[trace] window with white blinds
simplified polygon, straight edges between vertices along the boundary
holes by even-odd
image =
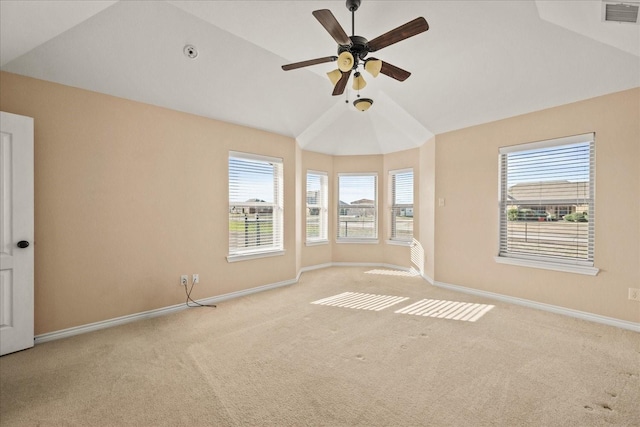
[[[311,243],[316,242],[325,242],[328,238],[328,177],[326,172],[322,172],[308,171],[306,177],[306,241]]]
[[[413,169],[405,169],[407,170],[390,171],[391,199],[391,240],[411,241],[413,237]]]
[[[229,257],[265,253],[283,250],[283,166],[282,159],[237,152],[229,152]]]
[[[500,150],[500,243],[499,256],[527,259],[537,261],[585,266],[593,266],[594,248],[595,201],[594,196],[595,145],[594,133],[580,135],[502,148]]]
[[[377,176],[375,173],[361,174],[354,174],[344,173],[338,175],[338,217],[337,238],[342,241],[355,240],[373,240],[377,239]]]

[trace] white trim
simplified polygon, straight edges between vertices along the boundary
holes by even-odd
[[[400,246],[411,247],[415,246],[415,245],[412,239],[411,241],[406,240],[402,240],[390,239],[385,241],[386,244]]]
[[[499,154],[505,154],[522,151],[553,147],[559,145],[563,145],[580,143],[593,142],[595,138],[595,133],[588,133],[584,134],[563,137],[540,141],[508,146],[502,147],[499,148]]]
[[[389,175],[405,173],[410,172],[414,173],[413,172],[413,168],[411,167],[407,168],[406,168],[394,170],[389,170],[388,173]]]
[[[319,171],[311,169],[307,169],[306,175],[305,176],[309,174],[313,174],[326,176],[328,179],[328,172],[324,171]]]
[[[381,263],[369,263],[347,262],[334,262],[329,265],[331,267],[380,267],[394,269],[402,271],[409,272],[415,271],[415,269],[408,267],[403,267],[391,264]]]
[[[434,279],[427,275],[423,273],[422,272],[421,277],[425,280],[429,283],[429,284],[434,285],[435,282]]]
[[[451,290],[497,300],[513,304],[541,310],[571,317],[603,324],[633,331],[640,332],[640,323],[622,320],[572,309],[529,300],[495,293],[446,283],[437,281],[433,281],[433,285],[439,287]]]
[[[238,158],[251,161],[255,161],[271,163],[277,163],[282,164],[284,163],[283,158],[274,157],[257,154],[244,152],[235,151],[229,150],[229,157]]]
[[[232,299],[238,298],[269,290],[275,289],[281,287],[288,286],[297,283],[299,276],[299,274],[296,278],[270,284],[258,286],[253,288],[237,291],[221,295],[202,299],[195,301],[202,304],[215,304]]]
[[[335,267],[380,267],[393,269],[401,271],[410,272],[416,271],[416,269],[411,267],[403,267],[395,265],[383,263],[366,263],[344,262],[331,262],[329,263],[319,264],[305,267],[301,268],[300,273],[326,268]]]
[[[308,169],[305,176],[305,198],[306,202],[305,227],[305,245],[310,246],[316,244],[328,243],[329,237],[329,177],[327,172],[322,172]],[[318,237],[309,236],[309,225],[308,221],[310,215],[311,209],[318,209],[319,213],[318,218]],[[315,203],[309,203],[309,190],[310,176],[319,178],[319,189]]]
[[[34,343],[37,344],[82,334],[125,324],[140,320],[147,319],[173,313],[188,308],[185,303],[182,303],[166,307],[119,317],[102,321],[65,329],[35,336]],[[216,304],[224,301],[249,295],[297,283],[299,276],[297,278],[229,293],[195,301],[201,304]]]
[[[309,240],[305,241],[305,245],[308,246],[314,246],[330,244],[328,239],[324,239],[322,240]]]
[[[327,263],[323,264],[318,264],[301,268],[298,277],[303,273],[306,272],[321,269],[332,267],[334,265],[331,263]]]
[[[182,303],[162,308],[124,316],[65,329],[38,335],[34,339],[35,344],[37,344],[73,336],[121,325],[139,320],[147,319],[176,312],[186,308],[186,304]]]
[[[632,322],[589,313],[571,309],[528,300],[436,281],[422,272],[420,276],[431,285],[456,291],[488,298],[550,312],[630,330],[640,332],[640,323]],[[37,344],[82,334],[132,322],[168,314],[189,308],[182,303],[166,307],[70,328],[34,336],[34,343]],[[304,267],[297,273],[296,278],[212,297],[196,301],[202,304],[216,304],[220,302],[294,284],[298,282],[302,273],[310,271],[332,267],[384,267],[413,273],[414,268],[382,263],[365,263],[333,262]]]
[[[338,177],[347,176],[373,176],[377,177],[379,173],[375,172],[340,172],[336,174]]]
[[[599,269],[595,267],[577,265],[558,263],[545,262],[541,261],[521,258],[499,256],[495,256],[494,259],[496,263],[541,269],[580,274],[595,276],[599,273]]]
[[[281,256],[285,254],[285,250],[269,250],[271,251],[260,252],[256,252],[244,254],[238,254],[228,255],[226,258],[229,263],[248,260],[262,258],[266,257]]]
[[[375,238],[368,239],[362,238],[337,238],[336,241],[337,244],[343,244],[341,243],[352,244],[379,244],[379,239]]]

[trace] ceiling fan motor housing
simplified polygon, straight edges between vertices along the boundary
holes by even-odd
[[[349,37],[352,42],[352,46],[340,45],[338,47],[338,55],[343,52],[348,51],[353,55],[355,62],[354,67],[358,65],[358,60],[362,60],[366,57],[369,52],[368,41],[366,38],[359,36],[354,36]]]

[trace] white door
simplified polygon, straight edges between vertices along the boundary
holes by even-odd
[[[0,112],[0,301],[0,355],[32,347],[34,342],[34,217],[33,118]]]

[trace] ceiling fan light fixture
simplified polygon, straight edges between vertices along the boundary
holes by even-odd
[[[360,72],[356,72],[354,75],[353,84],[353,86],[352,86],[354,90],[359,90],[363,89],[366,85],[367,84]]]
[[[342,72],[338,69],[336,69],[332,71],[327,73],[327,75],[333,86],[335,86],[342,76]]]
[[[378,59],[372,58],[366,60],[364,66],[365,70],[371,74],[374,78],[378,76],[381,70],[382,66],[382,61]]]
[[[339,70],[343,72],[347,72],[353,68],[354,63],[354,59],[353,55],[349,52],[345,51],[341,53],[340,54],[337,61]]]
[[[368,110],[371,106],[373,104],[373,100],[369,98],[360,98],[356,100],[353,103],[356,109],[363,112]]]

